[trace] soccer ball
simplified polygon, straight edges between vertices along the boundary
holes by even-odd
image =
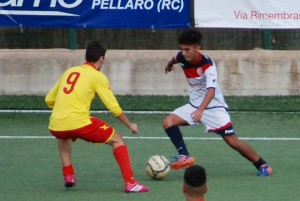
[[[146,169],[147,175],[151,178],[156,180],[160,180],[164,178],[168,173],[170,170],[170,163],[166,157],[162,155],[154,155],[149,158],[147,162]]]

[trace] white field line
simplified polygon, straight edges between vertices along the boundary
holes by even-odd
[[[265,137],[241,137],[238,139],[244,140],[248,140],[267,141],[299,141],[300,139],[300,138],[288,137],[279,137],[275,138]],[[0,136],[0,139],[56,139],[52,136]],[[135,140],[169,140],[169,137],[137,137],[127,136],[123,136],[124,139]],[[184,137],[185,140],[222,140],[222,138],[206,137]]]
[[[276,141],[287,141],[300,140],[300,138],[279,137],[278,138],[260,137],[240,137],[240,139],[245,140],[255,140]],[[0,139],[54,139],[54,137],[50,136],[0,136]],[[0,113],[49,113],[52,111],[50,110],[0,110]],[[169,138],[167,137],[137,137],[123,136],[124,139],[128,139],[149,140],[169,140]],[[125,113],[140,114],[166,114],[171,112],[169,111],[124,111]],[[184,137],[185,140],[222,140],[222,138],[204,137]],[[101,113],[110,113],[110,111],[91,111],[91,113],[96,113],[94,114]],[[285,112],[288,113],[300,113],[298,112]],[[274,113],[281,113],[279,112],[271,112]],[[252,112],[250,110],[249,113],[250,113]],[[237,113],[235,112],[230,112],[233,113]],[[249,112],[245,112],[247,111],[244,112],[247,113]],[[242,112],[244,111],[239,111]]]
[[[51,110],[18,110],[2,109],[1,111],[0,109],[0,113],[51,113]],[[274,114],[279,113],[298,114],[300,113],[300,111],[261,111],[229,111],[229,113],[272,113]],[[124,111],[125,113],[130,114],[168,114],[173,111]],[[92,109],[91,114],[96,114],[111,113],[110,111],[102,110],[97,111],[93,110]]]

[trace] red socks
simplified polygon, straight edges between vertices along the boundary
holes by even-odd
[[[62,168],[63,176],[65,177],[67,175],[74,175],[75,173],[75,172],[72,165],[68,165],[70,166],[65,166]]]
[[[128,150],[126,145],[121,145],[113,150],[113,153],[116,160],[118,164],[123,178],[125,182],[135,183],[135,180],[133,176],[133,171],[131,166],[130,161]],[[64,178],[66,175],[74,175],[75,173],[74,169],[72,165],[67,165],[69,166],[63,166],[62,169],[63,174]]]
[[[122,175],[125,182],[127,182],[134,183],[135,181],[133,175],[133,171],[131,166],[130,161],[128,150],[126,145],[121,145],[113,150],[113,153],[118,164]]]

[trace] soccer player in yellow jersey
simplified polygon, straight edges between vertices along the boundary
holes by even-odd
[[[58,142],[58,147],[62,164],[62,172],[64,177],[65,187],[69,188],[76,185],[75,172],[71,160],[71,152],[72,144],[77,138],[94,143],[106,143],[112,147],[114,156],[118,164],[125,183],[125,193],[136,192],[147,192],[149,189],[135,180],[130,162],[130,159],[127,147],[122,138],[121,134],[117,132],[107,123],[95,117],[90,117],[90,106],[95,95],[98,95],[107,108],[112,112],[114,116],[129,128],[133,134],[138,134],[138,126],[130,121],[123,112],[110,88],[109,82],[106,76],[100,71],[104,61],[106,49],[97,41],[91,41],[86,48],[86,63],[71,68],[65,71],[54,86],[46,96],[45,101],[48,106],[52,110],[49,127],[51,134],[57,138]]]

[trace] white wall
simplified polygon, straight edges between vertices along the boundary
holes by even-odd
[[[282,51],[260,50],[252,50],[248,51],[201,51],[213,58],[218,68],[219,83],[223,91],[224,95],[244,96],[255,95],[299,95],[300,91],[300,51]],[[164,68],[168,60],[178,52],[175,50],[108,50],[106,57],[105,65],[102,70],[107,76],[111,83],[111,87],[115,94],[122,95],[128,94],[135,95],[185,95],[187,86],[184,75],[179,67],[172,73],[165,75]],[[81,50],[51,49],[42,50],[14,49],[10,50],[2,49],[0,52],[0,95],[45,95],[54,84],[62,72],[69,67],[83,63],[85,51]]]

